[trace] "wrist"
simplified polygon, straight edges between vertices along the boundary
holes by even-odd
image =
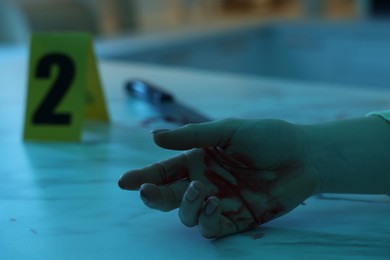
[[[390,186],[390,174],[388,174],[390,167],[389,153],[390,155],[390,125],[382,119],[378,117],[367,117],[314,125],[308,125],[302,126],[305,134],[307,161],[318,175],[320,180],[319,193],[347,193],[370,194],[379,194],[388,193]]]
[[[329,192],[332,188],[333,178],[332,173],[339,171],[336,167],[339,163],[337,163],[337,158],[335,155],[335,147],[331,144],[326,136],[326,132],[322,125],[303,125],[302,127],[304,135],[305,151],[305,162],[308,168],[316,175],[318,183],[317,186],[316,193],[324,193]]]

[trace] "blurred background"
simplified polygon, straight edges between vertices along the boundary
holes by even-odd
[[[6,55],[11,46],[26,46],[31,32],[72,31],[82,31],[91,33],[94,37],[99,58],[210,70],[293,79],[331,82],[354,86],[360,86],[376,88],[390,88],[390,33],[388,19],[390,15],[390,1],[382,0],[94,0],[0,0],[0,46],[3,50],[0,55]]]

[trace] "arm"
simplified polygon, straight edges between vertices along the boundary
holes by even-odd
[[[307,152],[313,166],[318,172],[321,179],[320,193],[344,193],[367,194],[390,194],[390,124],[383,119],[377,116],[370,116],[368,117],[332,122],[324,124],[310,125],[302,126],[307,142]]]

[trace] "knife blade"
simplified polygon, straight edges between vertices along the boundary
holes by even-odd
[[[134,79],[127,82],[125,86],[126,92],[131,96],[136,99],[144,101],[148,103],[154,107],[162,117],[167,119],[167,121],[174,122],[180,125],[184,125],[190,123],[201,123],[205,122],[212,121],[212,119],[205,115],[199,112],[176,101],[174,96],[170,93],[160,87],[153,84],[149,82],[142,80]]]

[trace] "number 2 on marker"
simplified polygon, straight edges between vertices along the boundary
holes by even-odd
[[[55,113],[56,108],[64,97],[71,86],[75,73],[75,68],[73,60],[67,55],[60,53],[51,53],[42,57],[38,62],[35,74],[36,79],[49,79],[51,70],[53,66],[58,66],[58,74],[44,99],[33,114],[32,123],[36,125],[71,125],[72,116],[71,113]]]

